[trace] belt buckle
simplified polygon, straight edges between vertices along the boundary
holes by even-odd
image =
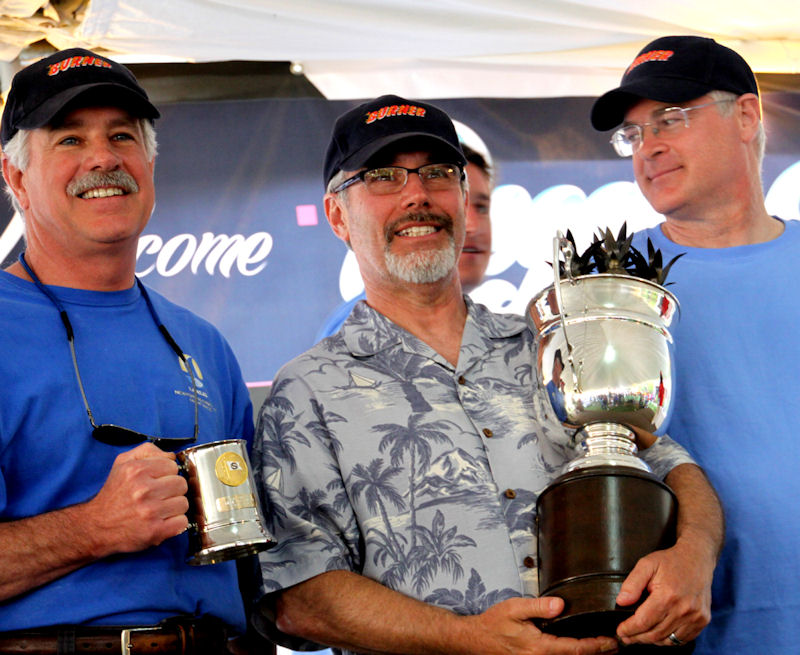
[[[157,626],[152,627],[130,628],[121,630],[121,655],[132,655],[133,646],[131,642],[131,634],[137,632],[150,632],[161,629]]]

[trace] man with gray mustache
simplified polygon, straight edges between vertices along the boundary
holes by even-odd
[[[450,117],[433,105],[384,95],[346,112],[335,124],[324,165],[324,206],[331,228],[355,253],[366,289],[366,301],[357,304],[340,330],[282,368],[260,413],[253,462],[278,546],[259,556],[264,584],[255,619],[258,629],[284,645],[326,644],[342,651],[377,653],[568,653],[572,655],[617,651],[617,640],[606,636],[586,639],[559,638],[541,632],[531,619],[556,617],[565,606],[561,598],[537,598],[535,511],[537,495],[574,455],[567,432],[545,407],[533,374],[532,336],[522,316],[494,314],[463,295],[457,263],[466,232],[465,158]],[[665,437],[643,452],[644,459],[675,489],[681,503],[678,544],[642,558],[624,584],[618,602],[632,606],[647,588],[649,596],[628,620],[630,643],[668,645],[672,631],[691,640],[708,621],[708,590],[721,535],[720,508],[701,471],[678,445]]]
[[[142,285],[134,274],[138,240],[154,209],[155,120],[160,115],[127,67],[77,47],[56,53],[25,68],[15,75],[2,116],[2,164],[8,195],[25,222],[25,252],[0,274],[0,611],[0,653],[150,653],[192,655],[229,653],[233,636],[245,632],[246,620],[234,563],[188,566],[187,481],[179,472],[174,451],[188,445],[230,438],[252,439],[252,407],[231,348],[213,326]]]

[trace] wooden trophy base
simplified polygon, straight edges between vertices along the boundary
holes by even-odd
[[[552,620],[537,622],[541,630],[555,635],[572,637],[615,636],[617,625],[633,614],[638,605],[623,607],[616,605],[616,597],[624,580],[640,558],[656,550],[667,548],[675,543],[677,504],[673,491],[651,473],[628,466],[595,466],[570,472],[559,477],[542,492],[537,503],[537,522],[540,595],[562,597],[565,602],[564,611]]]
[[[615,600],[625,576],[602,576],[598,575],[582,579],[570,580],[552,587],[545,595],[560,597],[565,601],[565,608],[561,615],[550,620],[538,622],[540,629],[555,636],[581,638],[600,636],[615,636],[617,625],[632,615],[638,605],[622,607],[617,605]]]

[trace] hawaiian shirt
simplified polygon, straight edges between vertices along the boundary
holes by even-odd
[[[506,597],[538,594],[536,558],[535,517],[537,495],[560,473],[563,465],[578,455],[570,434],[556,419],[534,369],[534,337],[521,316],[495,314],[466,298],[468,311],[458,363],[455,367],[424,343],[361,301],[340,330],[282,368],[260,415],[253,462],[276,547],[260,555],[265,593],[291,586],[327,571],[341,569],[358,572],[404,594],[465,614],[478,614]],[[680,446],[664,436],[642,455],[661,479],[676,465],[693,461]]]

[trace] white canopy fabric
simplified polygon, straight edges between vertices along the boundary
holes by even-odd
[[[110,55],[126,63],[178,61],[201,62],[239,60],[297,62],[314,85],[329,99],[363,98],[389,92],[417,98],[594,96],[614,87],[635,53],[651,39],[668,34],[707,35],[739,51],[759,73],[797,73],[800,69],[800,13],[795,0],[712,0],[704,3],[693,0],[409,0],[378,2],[374,0],[87,0],[0,0],[0,58],[7,63],[24,54],[26,46],[44,38],[58,48],[77,46],[108,50]]]

